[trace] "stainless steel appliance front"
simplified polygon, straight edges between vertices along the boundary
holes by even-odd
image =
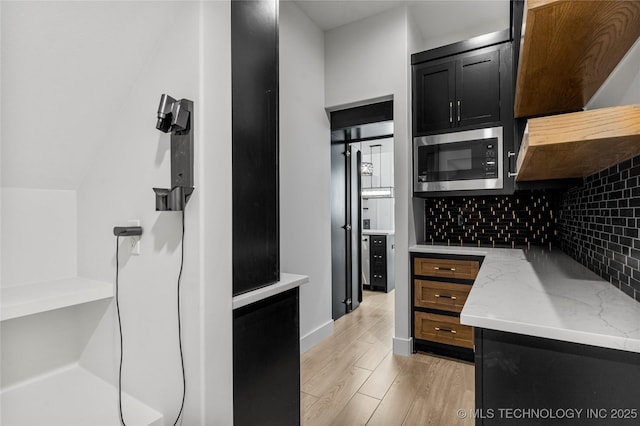
[[[459,132],[425,136],[414,138],[413,156],[414,160],[414,192],[449,191],[493,189],[503,189],[503,128],[499,126],[490,128],[477,129]]]

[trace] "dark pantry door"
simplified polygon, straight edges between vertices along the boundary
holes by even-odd
[[[358,154],[348,143],[332,143],[331,148],[331,233],[332,255],[332,316],[334,320],[357,308],[362,298],[361,285],[359,277],[360,273],[360,188]]]

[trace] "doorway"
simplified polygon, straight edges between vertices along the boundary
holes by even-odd
[[[332,256],[332,318],[336,320],[357,308],[362,301],[364,285],[370,285],[370,276],[371,266],[368,253],[368,237],[363,241],[366,231],[371,229],[372,222],[378,223],[383,216],[385,224],[393,224],[393,101],[387,101],[331,112],[331,234]],[[392,215],[378,214],[377,200],[385,200],[380,211],[390,211]]]

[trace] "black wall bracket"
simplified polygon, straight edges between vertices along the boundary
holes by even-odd
[[[171,188],[153,188],[156,198],[156,211],[180,211],[184,209],[194,190],[194,169],[193,112],[194,106],[193,101],[186,99],[176,100],[163,93],[158,110],[158,121],[156,127],[160,131],[171,134]]]

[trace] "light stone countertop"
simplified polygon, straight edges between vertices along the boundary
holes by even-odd
[[[363,235],[394,235],[396,231],[392,230],[388,230],[368,229],[363,229],[362,232]]]
[[[461,313],[461,323],[477,327],[589,345],[640,353],[640,304],[559,250],[533,248],[526,250],[417,245],[409,248],[411,252],[485,256],[484,260],[468,298]]]
[[[282,293],[291,289],[305,284],[309,282],[309,277],[307,276],[287,273],[282,272],[280,275],[280,281],[270,285],[245,293],[233,297],[232,302],[233,310],[252,304],[278,294]]]

